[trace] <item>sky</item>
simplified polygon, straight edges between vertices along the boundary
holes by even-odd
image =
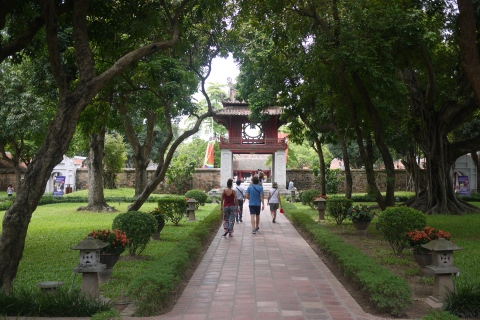
[[[239,70],[234,61],[232,55],[229,55],[229,58],[225,59],[221,58],[215,58],[212,62],[212,69],[211,73],[206,82],[206,88],[208,89],[210,83],[218,83],[227,85],[227,78],[231,78],[234,84],[236,83],[236,79],[239,74]],[[196,99],[200,99],[204,97],[200,92],[194,95]],[[228,87],[225,87],[224,89],[227,95],[228,93]]]

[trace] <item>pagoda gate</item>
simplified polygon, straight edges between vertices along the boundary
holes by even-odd
[[[222,102],[223,108],[215,112],[214,121],[224,126],[228,129],[228,138],[221,137],[219,143],[221,155],[221,179],[220,184],[222,188],[226,187],[226,183],[229,178],[233,178],[233,156],[236,154],[268,154],[272,155],[272,169],[269,176],[272,182],[277,182],[279,190],[286,189],[286,156],[287,142],[285,138],[279,138],[278,129],[283,123],[279,118],[282,111],[282,107],[269,107],[264,111],[268,116],[266,121],[258,123],[253,123],[248,119],[251,112],[247,103],[235,100],[235,90],[229,80],[230,94],[230,98]],[[257,168],[251,168],[251,172],[256,171]]]

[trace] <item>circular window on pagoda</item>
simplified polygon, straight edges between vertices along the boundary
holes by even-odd
[[[242,129],[242,136],[243,140],[255,140],[250,143],[256,143],[263,142],[264,136],[264,131],[263,127],[261,123],[244,123]]]

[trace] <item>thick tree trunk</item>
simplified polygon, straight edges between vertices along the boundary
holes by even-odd
[[[150,161],[149,159],[139,159],[139,157],[138,156],[134,156],[135,168],[135,197],[138,197],[145,189],[148,184],[147,172],[147,168]]]
[[[94,133],[90,135],[89,150],[87,165],[88,169],[88,205],[85,207],[81,207],[76,210],[99,212],[106,211],[112,211],[115,209],[109,206],[108,206],[105,200],[104,193],[103,161],[104,155],[105,128],[103,126],[98,133]]]
[[[71,85],[63,69],[57,34],[57,17],[53,1],[41,1],[45,26],[45,32],[51,70],[59,90],[59,99],[57,112],[47,131],[45,141],[28,167],[24,180],[17,192],[16,197],[12,205],[5,213],[2,223],[2,232],[0,236],[0,290],[10,292],[23,252],[28,226],[32,216],[45,190],[46,184],[54,167],[61,162],[73,136],[81,113],[88,104],[103,86],[140,58],[171,48],[179,41],[179,19],[171,19],[171,38],[164,41],[150,44],[132,51],[117,60],[108,70],[96,78],[93,56],[89,46],[86,17],[89,7],[89,1],[76,1],[72,12],[73,30],[75,49],[75,55],[80,76],[72,93]],[[179,6],[178,11],[171,16],[177,16],[184,10],[185,6]]]

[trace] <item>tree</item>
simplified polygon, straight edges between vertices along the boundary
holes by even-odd
[[[125,145],[123,141],[123,137],[117,133],[111,134],[106,134],[105,139],[105,146],[104,151],[105,155],[104,160],[104,175],[105,187],[109,189],[115,189],[116,187],[115,182],[117,174],[121,172],[126,160],[126,156]]]
[[[26,59],[18,64],[14,64],[11,58],[2,65],[0,71],[0,94],[1,98],[0,119],[2,126],[0,133],[0,151],[3,159],[8,162],[14,167],[16,178],[15,186],[20,186],[21,175],[20,164],[23,163],[28,166],[45,135],[45,128],[51,119],[52,102],[47,97],[43,96],[41,91],[40,86],[34,87],[35,76],[32,64]]]
[[[37,20],[45,24],[44,41],[39,37],[38,42],[46,44],[52,74],[58,89],[58,98],[57,111],[52,121],[46,130],[46,138],[27,170],[24,183],[17,190],[16,198],[11,207],[5,212],[0,239],[0,287],[6,292],[12,291],[12,282],[16,275],[25,243],[25,239],[30,219],[44,192],[46,184],[55,165],[59,163],[67,150],[82,112],[103,87],[133,63],[147,56],[173,48],[177,44],[182,30],[204,16],[194,14],[223,7],[221,1],[212,2],[206,1],[184,0],[167,4],[162,1],[154,1],[138,2],[68,1],[57,7],[54,1],[48,0],[39,3],[25,0],[21,5],[30,6],[30,10],[14,10],[13,4],[0,14],[0,27],[5,27],[9,30],[26,26],[27,32],[35,34],[39,31]],[[114,58],[107,60],[96,57],[91,45],[93,39],[99,47],[122,48],[122,53],[118,53]],[[66,28],[72,29],[74,41],[72,46],[62,48],[59,35]],[[135,37],[111,38],[105,35],[113,29],[123,29],[125,35],[136,32]],[[26,47],[24,44],[13,49],[2,46],[0,61],[5,60],[4,55],[12,54]],[[63,63],[62,54],[71,53],[70,57],[75,68],[69,70]],[[59,11],[63,7],[69,15],[60,16]],[[32,55],[41,55],[41,50],[36,51],[32,47]],[[183,19],[188,13],[193,13],[188,19]],[[119,45],[113,47],[110,40]],[[24,23],[19,23],[19,19],[23,19]],[[26,16],[26,11],[33,16]],[[137,22],[142,20],[141,27]],[[8,32],[9,37],[14,35]]]

